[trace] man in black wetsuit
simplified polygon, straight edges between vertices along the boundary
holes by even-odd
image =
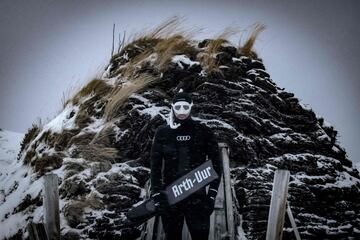
[[[174,97],[171,106],[170,120],[168,125],[159,127],[156,131],[151,151],[151,190],[152,196],[155,200],[155,205],[161,216],[166,239],[171,240],[182,239],[182,230],[184,217],[193,240],[208,240],[210,216],[213,211],[221,175],[221,164],[218,144],[215,137],[210,128],[191,118],[191,108],[193,104],[190,95],[180,90],[178,94]],[[161,192],[166,186],[178,178],[205,162],[207,160],[211,160],[215,171],[220,175],[218,179],[210,183],[208,192],[205,187],[192,194],[191,196],[170,207],[167,204],[165,195]]]

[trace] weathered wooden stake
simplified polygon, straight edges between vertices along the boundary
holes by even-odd
[[[279,169],[275,171],[275,173],[271,201],[267,229],[266,240],[278,240],[282,239],[283,228],[284,224],[286,207],[287,196],[290,173],[288,170],[279,170]]]
[[[45,229],[43,223],[37,223],[29,222],[27,226],[27,230],[29,235],[30,240],[46,240],[48,239],[46,235]]]
[[[297,228],[292,212],[288,201],[287,203],[287,213],[291,223],[292,227],[294,231],[295,236],[297,240],[301,240],[300,235],[297,229]]]
[[[46,233],[49,240],[56,240],[60,239],[60,228],[59,205],[58,182],[58,178],[56,174],[47,174],[44,178],[44,187],[43,191],[44,195],[44,202],[43,207],[44,205],[45,227]]]
[[[227,144],[225,143],[219,143],[219,146],[221,150],[223,165],[223,170],[224,188],[225,204],[226,226],[228,234],[230,238],[230,239],[234,239],[235,234],[234,229],[234,223],[233,208],[232,195],[231,184],[229,156],[228,153],[229,149]]]

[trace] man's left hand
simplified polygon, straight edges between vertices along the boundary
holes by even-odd
[[[205,211],[209,214],[207,215],[211,215],[214,209],[215,201],[217,193],[217,191],[212,189],[209,189],[209,191],[206,197],[205,204]]]

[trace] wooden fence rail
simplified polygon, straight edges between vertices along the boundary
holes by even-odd
[[[298,231],[289,205],[287,201],[288,185],[290,176],[290,172],[288,170],[278,169],[275,172],[271,199],[269,215],[268,216],[268,223],[267,227],[266,240],[281,240],[282,238],[284,224],[285,218],[285,213],[287,212],[289,218],[295,234],[297,240],[300,240],[300,236]]]

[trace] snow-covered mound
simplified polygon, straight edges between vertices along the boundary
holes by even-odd
[[[4,201],[0,207],[1,231],[2,237],[10,237],[27,238],[25,226],[28,221],[42,222],[42,207],[41,192],[43,175],[48,172],[56,173],[60,179],[59,185],[61,217],[61,239],[137,239],[142,227],[124,228],[124,213],[134,204],[144,199],[146,182],[149,176],[149,153],[156,128],[168,121],[170,101],[176,92],[181,88],[193,95],[194,104],[193,118],[212,128],[217,136],[219,142],[226,142],[230,146],[231,174],[239,206],[238,212],[242,215],[242,237],[249,239],[264,239],[265,237],[274,171],[278,168],[290,170],[289,201],[302,239],[355,239],[360,237],[360,174],[337,141],[335,129],[321,117],[317,117],[311,108],[304,107],[294,95],[277,86],[268,73],[262,61],[251,48],[254,39],[250,39],[241,47],[235,47],[222,38],[193,41],[181,35],[169,33],[164,26],[145,37],[141,37],[124,47],[112,57],[101,78],[92,80],[66,103],[62,112],[44,127],[33,126],[27,133],[22,142],[19,157],[8,176],[2,179]],[[283,239],[295,239],[291,226],[286,219]]]
[[[22,161],[17,161],[17,156],[20,150],[20,144],[24,134],[4,130],[0,130],[0,220],[1,218],[0,227],[0,239],[2,239],[15,235],[19,229],[26,225],[26,219],[27,217],[25,213],[11,214],[13,210],[19,205],[26,194],[23,192],[29,188],[36,188],[36,183],[30,186],[29,181],[29,172],[31,172],[31,168],[23,165]],[[18,188],[20,182],[21,188]]]
[[[20,149],[20,144],[24,134],[4,130],[0,129],[0,165],[1,163],[0,175],[3,176],[8,170],[9,165],[11,165],[16,159]]]

